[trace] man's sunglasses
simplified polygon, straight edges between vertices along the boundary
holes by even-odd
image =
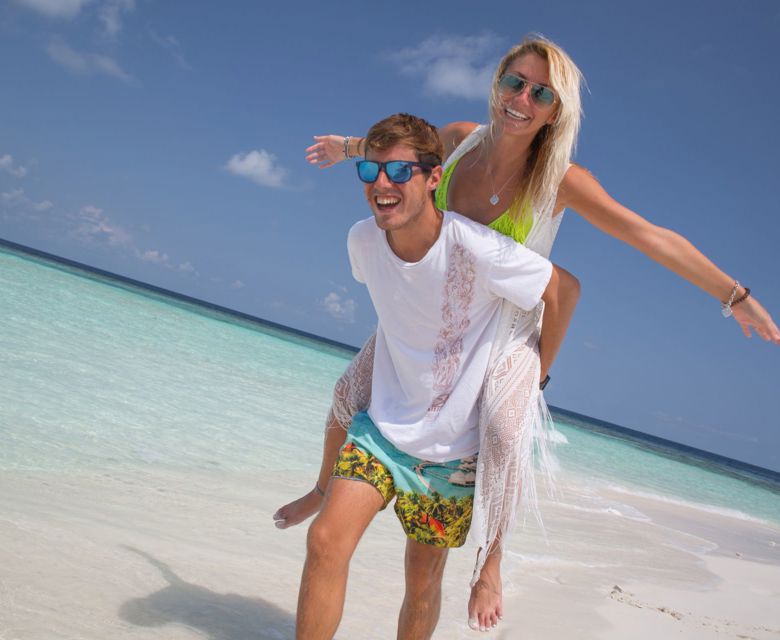
[[[499,87],[503,89],[507,89],[516,93],[522,93],[528,85],[530,88],[530,97],[538,104],[544,106],[550,106],[555,102],[556,96],[552,89],[543,85],[532,83],[525,79],[515,75],[507,73],[502,76],[499,81]]]
[[[358,176],[362,182],[369,183],[374,183],[378,178],[381,171],[384,170],[387,177],[393,183],[400,184],[408,182],[412,176],[414,167],[419,167],[425,171],[433,169],[435,165],[429,163],[425,163],[408,161],[397,161],[379,162],[364,160],[356,162]]]

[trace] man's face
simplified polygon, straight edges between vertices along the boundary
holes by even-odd
[[[386,231],[396,231],[406,227],[418,219],[428,206],[433,208],[430,192],[436,188],[441,175],[441,168],[437,167],[427,172],[418,167],[412,167],[412,178],[407,182],[399,184],[391,181],[384,170],[380,171],[377,182],[364,184],[365,194],[379,228]],[[379,162],[400,161],[417,162],[417,155],[413,149],[404,145],[397,145],[385,151],[367,151],[366,160]]]

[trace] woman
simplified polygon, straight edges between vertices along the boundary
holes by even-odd
[[[764,339],[780,345],[780,332],[770,316],[749,292],[712,263],[682,236],[654,225],[612,199],[586,169],[570,164],[581,118],[580,95],[581,74],[569,57],[556,45],[540,37],[530,37],[503,57],[494,77],[490,99],[490,126],[461,122],[446,125],[440,132],[446,153],[445,173],[436,198],[438,207],[456,211],[511,236],[548,257],[564,209],[571,208],[596,227],[625,242],[717,298],[726,313],[732,313],[747,337],[753,329]],[[538,358],[528,346],[536,340],[538,317],[518,317],[516,309],[506,308],[491,362],[495,365],[487,376],[480,421],[481,443],[473,528],[480,548],[469,607],[470,624],[485,629],[495,625],[501,614],[500,579],[500,549],[508,531],[520,491],[533,502],[533,474],[528,458],[532,449],[531,435],[544,417],[543,401],[533,381],[548,368],[564,335],[577,295],[560,297],[558,309],[546,309]],[[329,427],[347,427],[354,412],[367,406],[370,396],[373,338],[369,340],[337,384],[327,430],[322,472],[313,492],[280,509],[274,517],[281,528],[302,521],[319,508],[330,471],[344,437],[344,430]],[[308,161],[325,168],[360,153],[361,139],[323,136],[308,150]]]

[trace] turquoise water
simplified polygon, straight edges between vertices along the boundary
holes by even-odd
[[[713,511],[735,515],[739,512],[750,516],[780,523],[780,494],[760,486],[708,469],[651,453],[619,439],[591,432],[558,422],[557,426],[568,442],[556,449],[564,469],[587,478],[592,482],[622,490],[662,497],[670,501],[706,505]]]
[[[329,401],[331,384],[343,369],[346,359],[254,330],[217,320],[92,279],[81,277],[0,251],[0,360],[3,382],[0,386],[0,469],[78,469],[144,463],[173,467],[222,468],[237,470],[300,467],[295,451],[302,449],[312,452],[305,457],[314,464],[313,452],[321,445],[321,427]]]
[[[100,469],[149,465],[175,469],[274,470],[299,470],[313,474],[318,467],[323,425],[333,384],[346,365],[348,353],[248,323],[217,318],[210,312],[197,313],[176,301],[132,290],[95,275],[85,276],[0,247],[0,471]],[[780,494],[750,483],[645,451],[621,440],[560,423],[559,427],[567,442],[557,448],[563,471],[593,483],[635,493],[645,493],[718,511],[741,514],[780,523]]]

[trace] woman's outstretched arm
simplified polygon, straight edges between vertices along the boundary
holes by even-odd
[[[306,160],[321,169],[330,167],[340,162],[355,157],[364,155],[364,138],[329,134],[329,135],[314,136],[315,143],[306,148]]]
[[[571,208],[596,227],[608,234],[628,244],[708,293],[722,303],[727,302],[734,292],[736,298],[742,297],[746,290],[740,286],[733,292],[736,280],[722,271],[682,235],[653,224],[613,199],[587,170],[574,164],[567,172],[561,185],[556,210]],[[748,338],[753,330],[765,340],[780,344],[780,331],[770,315],[754,296],[750,296],[733,306],[733,315]]]
[[[306,148],[306,161],[322,169],[331,167],[338,163],[348,159],[364,156],[365,152],[365,139],[361,137],[329,134],[325,135],[314,136],[315,143]],[[437,130],[443,145],[445,160],[471,131],[479,125],[473,122],[453,122]]]

